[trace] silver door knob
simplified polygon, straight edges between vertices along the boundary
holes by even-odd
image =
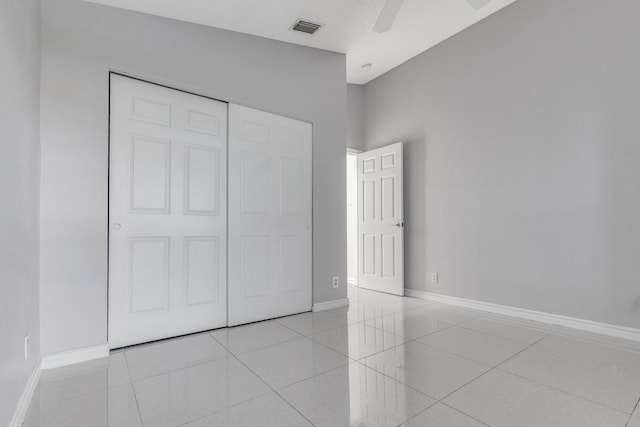
[[[394,227],[402,228],[404,224],[403,222],[399,222],[395,224],[392,224],[389,226]]]
[[[121,224],[119,223],[114,223],[113,225],[113,229],[116,230],[120,230],[121,228]]]

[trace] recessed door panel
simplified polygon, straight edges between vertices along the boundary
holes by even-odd
[[[266,296],[269,292],[269,286],[271,278],[269,272],[269,236],[242,236],[240,241],[241,251],[239,261],[241,265],[241,281],[240,283],[242,298],[246,299]]]
[[[362,159],[360,171],[361,169],[362,173],[362,174],[366,174],[371,173],[376,171],[376,159],[372,157],[368,157],[370,158],[366,158]]]
[[[391,152],[393,153],[387,153],[380,156],[381,162],[380,161],[381,166],[381,170],[390,169],[395,167],[396,165],[396,153]]]
[[[270,167],[270,161],[269,156],[263,153],[242,152],[241,168],[242,174],[241,178],[242,210],[243,214],[267,214],[268,210]]]
[[[220,197],[220,150],[217,148],[212,148],[197,146],[186,146],[185,151],[185,214],[208,215],[219,215]]]
[[[131,305],[130,314],[142,313],[152,311],[166,311],[168,306],[169,262],[169,237],[157,237],[155,238],[132,238],[129,242],[129,260]]]
[[[208,113],[200,111],[189,110],[188,112],[186,129],[194,132],[198,132],[218,136],[220,135],[220,115]]]
[[[220,237],[185,237],[184,241],[185,245],[184,255],[185,275],[184,281],[186,289],[186,304],[189,305],[212,303],[217,305],[220,301],[221,285],[221,273],[226,266],[221,264],[220,243]]]
[[[257,122],[249,120],[247,120],[242,123],[242,132],[240,135],[241,138],[247,141],[251,141],[261,143],[269,143],[270,131],[269,125],[264,123]]]
[[[306,239],[304,235],[298,236],[280,236],[280,258],[279,256],[280,265],[279,273],[282,292],[300,292],[304,290],[305,280],[308,268],[305,249]]]
[[[395,278],[395,274],[396,260],[395,254],[396,242],[395,243],[396,237],[392,234],[382,235],[381,242],[381,276],[384,278],[388,278],[392,279]]]
[[[130,119],[132,120],[145,122],[163,126],[171,126],[171,103],[161,95],[157,98],[145,97],[146,98],[133,96],[130,99],[131,110]]]
[[[368,275],[372,276],[376,274],[376,236],[373,234],[364,234],[362,237],[363,242],[361,251],[363,259],[362,270],[363,275]]]
[[[282,214],[295,215],[300,215],[305,209],[304,203],[305,199],[303,193],[305,191],[304,184],[305,181],[304,176],[305,172],[304,167],[304,162],[300,159],[284,158],[280,160],[280,198],[281,202],[280,207]]]
[[[396,216],[395,211],[396,204],[395,195],[395,177],[392,176],[388,177],[383,177],[380,179],[381,183],[381,219],[382,221],[395,219]]]
[[[362,200],[362,206],[361,215],[364,221],[374,220],[376,216],[376,180],[367,180],[363,182],[361,194]]]
[[[130,212],[151,213],[160,213],[164,214],[169,212],[170,170],[170,150],[171,144],[169,140],[153,139],[148,137],[134,136],[131,140],[131,148],[130,161],[131,167],[129,183],[130,207]]]

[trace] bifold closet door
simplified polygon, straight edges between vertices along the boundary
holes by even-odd
[[[226,204],[227,104],[213,100],[118,75],[112,74],[110,97],[109,254],[109,344],[113,348],[225,326],[227,319],[226,245],[227,208]]]
[[[311,124],[236,105],[229,104],[229,179],[228,201],[229,205],[228,248],[228,321],[230,326],[307,311],[312,307],[312,277],[311,273],[312,237],[312,130]]]

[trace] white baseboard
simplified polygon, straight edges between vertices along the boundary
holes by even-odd
[[[349,305],[349,301],[346,297],[342,299],[340,299],[313,304],[312,311],[315,312],[333,309],[344,307]]]
[[[44,356],[42,360],[42,370],[50,369],[101,358],[109,357],[109,344],[102,344],[100,345],[77,349],[59,353]]]
[[[8,427],[21,427],[32,399],[34,393],[39,381],[41,374],[41,359],[39,359],[28,379],[27,383],[18,403],[11,421]]]
[[[452,305],[475,309],[504,315],[547,323],[609,336],[636,341],[640,341],[640,329],[614,325],[582,319],[513,307],[449,296],[428,292],[409,289],[405,289],[405,295]]]

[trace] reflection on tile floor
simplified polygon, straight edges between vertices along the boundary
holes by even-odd
[[[640,427],[640,343],[411,298],[402,298],[354,288],[349,289],[350,307],[317,313],[309,313],[232,328],[223,329],[116,351],[107,358],[43,372],[23,426],[27,427],[77,427],[338,426],[597,426]]]

